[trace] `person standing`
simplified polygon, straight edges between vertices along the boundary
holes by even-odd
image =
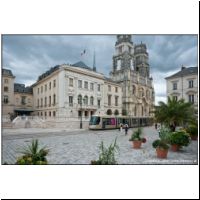
[[[125,124],[125,135],[127,135],[129,127],[128,128],[128,124]]]

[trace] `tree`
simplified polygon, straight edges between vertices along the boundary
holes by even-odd
[[[193,119],[194,121],[194,109],[191,103],[187,102],[184,102],[184,99],[178,100],[177,99],[168,97],[168,99],[167,103],[161,102],[159,102],[159,107],[158,105],[155,109],[155,118],[157,122],[163,123],[173,131],[174,131],[177,125],[180,124],[191,122]]]

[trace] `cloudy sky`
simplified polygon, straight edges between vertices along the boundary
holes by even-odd
[[[103,73],[108,76],[112,68],[112,57],[114,53],[114,47],[116,39],[116,35],[2,35],[2,58],[3,68],[11,69],[16,78],[14,82],[23,83],[27,86],[33,84],[37,79],[37,77],[53,66],[65,63],[73,64],[78,61],[83,60],[88,66],[92,66],[93,62],[93,53],[96,52],[96,66],[98,71]],[[132,38],[133,42],[137,44],[141,42],[146,43],[148,49],[151,74],[154,80],[154,85],[156,97],[156,105],[158,101],[165,101],[166,91],[165,77],[174,73],[181,69],[181,65],[185,65],[186,67],[193,66],[197,66],[197,35],[133,35]],[[86,54],[81,57],[81,53],[86,48]]]

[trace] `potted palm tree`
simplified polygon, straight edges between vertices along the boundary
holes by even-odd
[[[141,136],[140,136],[142,133],[142,129],[141,128],[137,128],[139,129],[135,130],[131,136],[131,138],[129,140],[130,142],[131,140],[133,144],[133,148],[136,149],[140,149],[141,148],[141,144],[146,142],[146,138],[141,138]]]
[[[22,156],[18,158],[16,164],[23,165],[45,165],[47,164],[47,160],[46,157],[49,151],[49,150],[44,147],[43,148],[39,148],[39,143],[37,139],[36,140],[32,140],[32,143],[24,148],[24,150],[20,152],[20,153],[24,154]]]
[[[167,158],[167,157],[169,146],[166,142],[166,141],[159,139],[155,140],[152,144],[153,148],[157,149],[156,150],[157,156],[159,158],[163,158],[161,159],[166,158]]]
[[[174,99],[176,98],[170,98],[169,96],[167,103],[161,102],[159,102],[159,107],[158,105],[155,109],[155,117],[156,121],[166,125],[166,126],[170,128],[173,133],[176,129],[177,124],[181,124],[190,122],[192,119],[192,122],[195,118],[194,111],[194,109],[191,103],[187,102],[183,102],[185,101],[183,99],[179,100]]]

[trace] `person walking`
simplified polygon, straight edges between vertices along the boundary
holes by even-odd
[[[121,122],[120,127],[120,133],[124,132],[123,131],[123,124]]]
[[[155,123],[155,128],[157,131],[157,123]]]
[[[128,128],[128,124],[125,124],[125,135],[127,135],[129,127]]]

